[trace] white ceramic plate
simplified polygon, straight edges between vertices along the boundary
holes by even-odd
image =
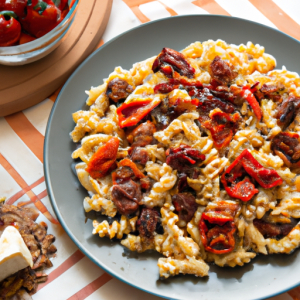
[[[100,84],[117,65],[128,69],[135,63],[159,53],[163,47],[169,47],[179,51],[194,41],[204,41],[210,39],[222,39],[229,43],[241,44],[250,41],[265,46],[266,52],[272,54],[277,60],[278,67],[285,65],[288,70],[300,73],[299,55],[300,51],[300,43],[294,39],[278,31],[262,25],[241,19],[221,16],[203,15],[174,17],[148,23],[127,32],[107,43],[92,55],[77,69],[64,86],[52,110],[49,121],[45,140],[44,163],[47,188],[55,211],[62,225],[74,242],[91,260],[114,276],[131,285],[153,294],[170,299],[250,300],[267,298],[283,292],[300,284],[300,258],[299,250],[290,255],[283,255],[259,256],[243,267],[229,268],[220,268],[212,265],[208,277],[204,278],[197,278],[193,276],[180,276],[160,282],[157,264],[158,254],[147,254],[123,256],[124,249],[118,242],[101,239],[97,236],[92,236],[92,223],[90,219],[86,224],[82,202],[87,193],[81,186],[71,169],[73,162],[71,154],[75,147],[68,134],[74,127],[71,114],[85,107],[86,96],[84,91]]]

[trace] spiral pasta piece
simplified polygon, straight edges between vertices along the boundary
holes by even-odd
[[[115,237],[119,239],[122,239],[124,234],[128,234],[131,232],[135,231],[135,229],[137,217],[136,217],[129,219],[126,216],[122,215],[121,218],[120,222],[116,221],[114,221],[111,225],[105,220],[100,223],[94,219],[93,223],[94,231],[93,229],[93,234],[97,234],[101,237],[105,237],[105,236],[111,239]]]
[[[242,266],[246,263],[249,263],[253,257],[254,258],[256,254],[252,252],[248,252],[240,246],[239,249],[237,249],[230,253],[226,254],[219,255],[211,253],[208,253],[207,261],[213,262],[218,266],[222,267],[226,266],[233,267],[238,266],[236,265]]]
[[[178,259],[174,259],[170,257],[166,258],[159,258],[158,263],[160,277],[169,278],[167,277],[178,275],[179,273],[184,274],[191,274],[197,276],[203,277],[208,275],[209,267],[201,258],[196,259],[194,258],[189,258],[180,260]]]
[[[117,212],[117,209],[113,202],[109,199],[106,199],[96,194],[91,197],[85,197],[84,199],[83,206],[86,212],[89,212],[93,210],[99,212],[100,212],[104,215],[111,217],[115,216]]]
[[[159,206],[163,206],[165,200],[167,196],[167,192],[172,189],[175,184],[177,179],[176,172],[172,170],[172,168],[165,163],[161,167],[157,164],[153,164],[152,162],[148,162],[146,166],[146,171],[149,170],[149,176],[154,179],[158,181],[153,186],[148,196],[145,196],[142,201],[142,203],[149,207]],[[156,170],[153,173],[153,167]]]

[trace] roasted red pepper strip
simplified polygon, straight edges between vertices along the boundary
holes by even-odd
[[[237,198],[245,202],[249,201],[255,194],[259,192],[258,189],[256,189],[254,185],[249,179],[250,178],[245,178],[245,179],[232,186],[231,188],[225,187],[226,192],[227,190],[228,195],[234,198]]]
[[[202,213],[201,219],[199,223],[199,228],[203,245],[206,251],[217,254],[223,254],[231,252],[234,248],[235,244],[234,234],[236,230],[236,227],[234,221],[234,217],[238,208],[238,204],[229,203],[225,201],[220,201],[220,206],[212,208],[207,207],[206,211]]]
[[[38,38],[44,35],[56,27],[61,20],[61,12],[54,4],[51,0],[37,1],[39,0],[32,0],[32,4],[27,6],[27,13],[26,17],[20,20],[23,27],[26,31],[35,37]]]
[[[13,45],[19,40],[21,33],[21,27],[20,23],[16,20],[17,16],[14,12],[10,11],[3,11],[1,12],[0,13],[0,47],[4,47]]]
[[[215,145],[219,149],[225,147],[229,144],[233,136],[237,129],[237,123],[240,118],[240,114],[236,113],[232,116],[219,110],[214,110],[210,115],[211,120],[208,120],[202,123],[202,126],[210,131],[213,140]]]
[[[259,122],[262,118],[262,112],[258,102],[252,92],[250,87],[247,84],[245,87],[244,85],[242,92],[241,91],[241,96],[244,97],[249,104],[252,108],[254,113],[258,120]]]
[[[150,99],[132,102],[128,103],[124,103],[119,107],[118,107],[116,111],[119,119],[119,126],[122,128],[136,125],[141,120],[157,106],[161,103],[161,99],[157,98],[153,99]]]
[[[116,163],[117,153],[119,145],[119,140],[117,137],[113,137],[104,145],[99,147],[98,149],[93,155],[88,163],[86,170],[90,175],[91,177],[95,179],[100,178],[106,176],[110,171],[111,173],[112,169],[116,167]]]
[[[244,156],[242,160],[242,164],[246,172],[251,176],[264,188],[271,188],[276,186],[282,184],[283,181],[276,171],[272,169],[268,169],[263,167],[252,155],[246,148],[242,153],[244,153]]]
[[[246,148],[226,170],[221,177],[221,181],[228,195],[234,198],[237,198],[243,201],[249,201],[258,191],[248,177],[245,178],[245,176],[250,175],[254,179],[264,188],[271,188],[277,185],[281,185],[283,181],[275,170],[264,168],[252,155]]]

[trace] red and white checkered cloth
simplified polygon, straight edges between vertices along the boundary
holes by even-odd
[[[33,296],[33,300],[63,300],[67,299],[106,300],[120,299],[125,300],[152,300],[161,298],[145,293],[111,277],[82,254],[66,234],[56,219],[51,207],[45,186],[43,170],[43,145],[46,126],[51,109],[59,91],[36,106],[15,114],[0,119],[0,196],[6,196],[8,204],[33,205],[42,213],[37,221],[46,221],[49,225],[49,231],[57,237],[55,244],[58,249],[57,255],[53,260],[53,267],[48,270],[49,278],[47,282],[39,286],[38,292]],[[197,14],[215,14],[230,15],[255,21],[278,29],[300,40],[300,0],[114,0],[110,19],[103,37],[102,43],[125,31],[148,21],[176,15]],[[289,292],[269,299],[270,300],[300,300],[300,287]]]

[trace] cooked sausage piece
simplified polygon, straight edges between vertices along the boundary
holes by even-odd
[[[271,145],[271,149],[278,155],[283,159],[286,164],[286,165],[290,166],[295,163],[297,163],[300,159],[300,144],[296,133],[294,137],[292,133],[287,133],[283,132],[276,135],[272,140]]]
[[[260,232],[265,238],[281,238],[287,235],[288,235],[295,225],[295,222],[291,222],[290,224],[269,223],[261,219],[254,219],[253,222],[254,225]]]
[[[108,84],[107,94],[109,98],[115,102],[117,102],[122,99],[126,99],[130,93],[132,93],[134,89],[132,89],[134,88],[125,81],[119,78],[113,78],[115,79],[111,80]]]
[[[147,150],[139,147],[135,147],[137,148],[134,148],[130,156],[131,156],[131,160],[135,163],[143,165],[146,165],[149,159],[149,156]]]
[[[180,221],[181,220],[188,222],[192,219],[194,214],[197,209],[197,205],[195,201],[195,197],[192,194],[188,193],[181,193],[172,196],[172,201],[175,207],[175,209],[178,213]]]
[[[143,208],[143,209],[137,222],[137,228],[141,236],[143,236],[147,238],[153,238],[153,234],[156,229],[157,225],[160,220],[160,218],[159,214],[156,210],[149,208]]]
[[[131,132],[131,133],[127,138],[130,143],[131,143],[131,147],[142,147],[155,143],[155,139],[154,139],[153,135],[156,131],[156,129],[153,123],[149,121],[146,122],[141,124]]]
[[[112,200],[116,206],[119,213],[126,215],[133,213],[137,211],[139,207],[139,202],[141,201],[142,197],[141,189],[139,185],[131,179],[126,181],[126,182],[122,184],[114,185],[112,189]]]
[[[233,79],[237,77],[238,73],[234,71],[232,67],[218,56],[216,56],[210,65],[211,70],[213,78],[218,82],[224,85],[226,85],[230,83]]]
[[[283,101],[281,105],[278,107],[276,117],[278,119],[278,123],[283,129],[283,130],[287,128],[294,120],[299,110],[300,106],[300,98],[297,98],[293,96],[292,96],[287,99]]]

